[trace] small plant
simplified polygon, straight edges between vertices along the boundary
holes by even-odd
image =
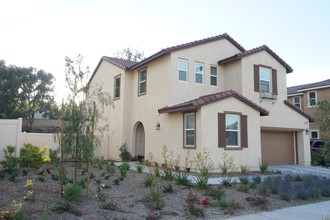
[[[22,170],[22,175],[24,176],[28,176],[27,175],[29,172],[29,170],[25,169]]]
[[[258,194],[263,196],[267,195],[267,187],[266,186],[262,186],[258,188]]]
[[[186,172],[178,172],[180,173],[176,173],[174,176],[174,178],[177,184],[182,185],[183,185],[187,186],[191,184],[191,182],[188,177],[189,177],[189,174]]]
[[[38,180],[41,182],[46,182],[46,179],[44,175],[40,175],[39,177],[38,175]]]
[[[303,190],[299,190],[296,194],[297,199],[304,200],[308,200],[309,198],[309,196],[307,192]]]
[[[248,185],[240,184],[238,188],[238,191],[247,193],[249,191],[250,187]]]
[[[269,203],[266,197],[255,195],[253,195],[246,198],[247,203],[248,201],[251,205],[261,207],[262,209],[266,209],[268,204],[269,204]]]
[[[207,191],[206,195],[210,196],[211,197],[213,198],[211,199],[217,200],[221,200],[223,197],[224,199],[225,193],[222,186],[219,185],[219,187],[212,187]]]
[[[154,176],[153,175],[149,173],[150,174],[146,174],[144,178],[143,184],[147,187],[151,187],[149,186],[153,185],[154,181]]]
[[[160,170],[159,166],[155,166],[154,173],[156,177],[159,177],[160,175]]]
[[[195,182],[195,186],[199,189],[206,189],[208,186],[208,177],[206,176],[207,177],[203,176],[198,176],[194,178]]]
[[[249,187],[251,189],[256,189],[257,185],[255,182],[250,182]]]
[[[28,190],[27,194],[22,198],[26,201],[30,201],[35,202],[36,200],[34,191],[32,191]]]
[[[105,193],[104,192],[100,190],[99,193],[98,191],[96,196],[98,200],[99,201],[104,203],[105,202],[106,202],[107,199]]]
[[[223,186],[227,187],[231,187],[232,185],[232,177],[230,176],[226,177],[223,177],[221,181],[220,181]]]
[[[186,209],[189,213],[190,214],[196,217],[204,217],[204,210],[201,206],[200,208],[200,204],[196,194],[194,194],[191,192],[189,192],[189,193],[185,201],[186,201]]]
[[[28,167],[39,168],[44,164],[50,162],[50,158],[47,156],[45,156],[49,149],[48,147],[40,148],[29,143],[25,143],[27,144],[24,144],[24,148],[21,149],[20,154],[21,161],[23,165]]]
[[[120,167],[119,165],[119,169],[121,177],[124,177],[122,178],[126,177],[127,171],[126,167],[121,165]]]
[[[144,168],[142,164],[137,164],[136,167],[138,173],[142,173],[143,169]]]
[[[146,218],[146,220],[156,220],[161,219],[161,213],[149,213]]]
[[[290,199],[292,199],[290,194],[288,193],[282,193],[281,195],[280,193],[280,198],[285,201],[289,201],[288,202],[292,200]]]
[[[248,185],[249,183],[249,179],[246,177],[239,177],[240,183],[244,185]]]
[[[131,161],[132,157],[130,152],[129,152],[127,148],[127,144],[126,143],[124,144],[119,148],[120,152],[120,154],[119,155],[122,161]]]
[[[32,179],[27,179],[25,184],[24,187],[28,190],[32,190],[34,185],[34,183]]]
[[[21,203],[18,203],[14,200],[12,204],[12,209],[7,211],[4,211],[0,212],[0,219],[4,219],[5,220],[9,219],[18,220],[22,220],[26,219],[25,209],[23,207]]]
[[[16,151],[16,146],[9,145],[4,149],[3,149],[5,160],[1,161],[0,164],[2,164],[4,172],[5,172],[10,175],[15,177],[19,175],[19,168],[20,158],[14,156],[14,154]]]
[[[80,199],[82,197],[83,189],[78,183],[75,183],[65,186],[64,191],[64,196],[67,200],[72,201],[74,201]]]
[[[159,210],[163,208],[164,206],[164,202],[158,186],[153,185],[153,186],[150,187],[150,191],[148,195],[146,195],[145,199],[153,209]]]
[[[293,176],[294,181],[300,182],[304,180],[303,176],[298,174]]]
[[[249,169],[247,165],[241,165],[240,168],[241,173],[243,174],[247,174],[249,171]]]
[[[116,166],[114,164],[110,163],[109,162],[106,166],[106,171],[111,174],[114,174],[116,169]]]
[[[260,184],[261,182],[261,177],[260,176],[256,176],[252,178],[252,181],[257,184]]]
[[[49,156],[51,163],[58,164],[60,160],[59,155],[58,157],[59,153],[59,150],[57,150],[49,149]]]
[[[163,192],[166,193],[173,193],[173,187],[171,182],[170,181],[166,181],[164,182],[166,183],[162,184]]]
[[[260,162],[259,163],[259,169],[262,174],[265,174],[268,170],[268,163],[264,161]]]
[[[54,174],[51,175],[52,180],[57,181],[61,180],[60,179],[60,174],[58,173]]]

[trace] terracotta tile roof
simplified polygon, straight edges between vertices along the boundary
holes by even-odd
[[[328,79],[323,81],[312,83],[306,84],[294,86],[292,87],[288,87],[287,90],[287,94],[289,95],[299,93],[300,90],[311,90],[317,88],[330,87],[330,79]]]
[[[293,72],[293,70],[290,65],[289,65],[273,51],[268,47],[268,46],[264,45],[253,49],[236,54],[235,55],[224,59],[219,61],[218,62],[219,65],[229,63],[233,61],[235,61],[247,56],[263,51],[266,51],[271,55],[280,63],[286,68],[286,72],[289,73]]]
[[[196,46],[207,43],[223,39],[227,39],[229,41],[234,45],[240,50],[243,52],[246,50],[236,41],[232,38],[226,33],[224,33],[224,34],[211,37],[195,41],[170,47],[163,49],[160,51],[145,59],[138,63],[137,63],[129,68],[132,70],[140,67],[145,64],[150,62],[162,56],[170,53],[173,52],[191,47]]]
[[[293,105],[293,104],[286,100],[284,100],[284,103],[289,107],[305,117],[310,121],[308,122],[315,122],[315,120],[309,115],[297,107]]]
[[[202,96],[191,100],[174,105],[164,107],[158,110],[159,114],[164,113],[181,112],[193,110],[195,110],[199,108],[204,105],[205,105],[221,100],[226,99],[224,98],[234,97],[238,99],[246,104],[259,111],[261,116],[264,116],[269,114],[269,112],[265,109],[250,100],[237,92],[233,90],[229,90],[227,91],[221,92]]]
[[[137,63],[139,62],[136,62],[128,60],[112,57],[103,56],[101,59],[113,64],[117,66],[126,70],[127,70],[132,66]]]

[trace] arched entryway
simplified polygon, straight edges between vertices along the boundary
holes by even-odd
[[[142,156],[144,159],[145,153],[145,136],[144,127],[142,123],[140,122],[138,122],[135,127],[136,127],[135,132],[135,156]]]

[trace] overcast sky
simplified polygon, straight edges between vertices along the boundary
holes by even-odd
[[[225,33],[227,33],[247,50],[266,44],[293,68],[294,72],[287,75],[287,85],[291,86],[324,80],[330,78],[330,1],[326,0],[170,0],[163,1],[151,0],[14,0],[0,0],[0,59],[5,60],[7,65],[30,66],[52,73],[56,79],[56,100],[61,100],[64,82],[64,60],[65,56],[74,57],[78,54],[82,54],[85,58],[85,62],[93,72],[102,55],[111,56],[127,47],[143,51],[145,56],[149,56],[164,48]]]

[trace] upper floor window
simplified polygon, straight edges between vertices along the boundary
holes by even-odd
[[[185,113],[184,116],[184,147],[195,148],[196,145],[195,144],[196,131],[195,130],[195,113]]]
[[[187,60],[179,59],[178,62],[178,73],[179,81],[187,81],[188,66],[188,62]]]
[[[215,86],[217,86],[218,82],[218,72],[217,67],[211,66],[210,69],[210,85]]]
[[[271,70],[269,68],[261,67],[259,68],[260,80],[260,92],[265,93],[270,93],[271,89]]]
[[[195,82],[199,84],[203,84],[204,78],[204,65],[201,63],[195,63]]]
[[[267,94],[276,95],[278,94],[277,81],[277,70],[270,67],[268,67],[260,65],[254,65],[254,91]]]
[[[315,107],[317,104],[317,100],[316,91],[310,91],[312,92],[308,92],[308,107]]]
[[[115,77],[114,80],[114,99],[119,99],[120,97],[120,89],[121,79],[121,75],[119,75]]]
[[[301,98],[299,96],[295,96],[294,98],[293,96],[293,105],[297,107],[297,108],[301,108]]]
[[[147,78],[147,69],[142,69],[144,70],[139,71],[138,78],[138,95],[142,95],[146,94]]]

